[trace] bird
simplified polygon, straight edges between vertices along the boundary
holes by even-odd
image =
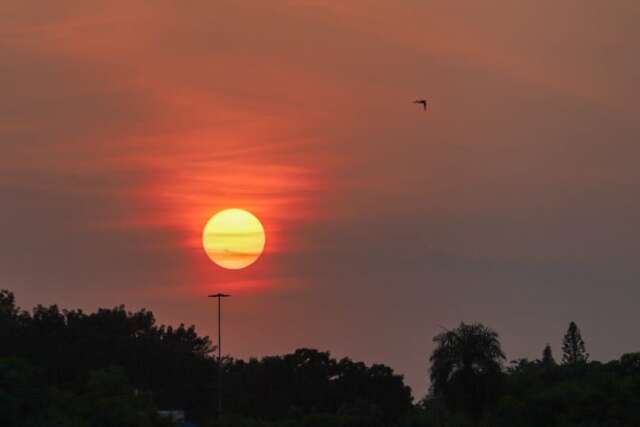
[[[422,104],[424,112],[427,108],[427,101],[426,99],[422,99],[420,100],[413,101],[413,103],[418,104]]]

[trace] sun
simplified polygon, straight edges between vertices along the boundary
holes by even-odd
[[[266,238],[264,228],[256,216],[246,210],[234,208],[220,211],[211,217],[204,228],[202,238],[203,247],[207,255],[215,264],[226,269],[237,270],[248,267],[258,259],[264,250]]]

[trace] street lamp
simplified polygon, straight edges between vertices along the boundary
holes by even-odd
[[[221,299],[224,298],[230,297],[231,295],[219,293],[212,295],[208,295],[208,297],[213,298],[217,298],[218,302],[218,369],[218,411],[217,415],[219,419],[220,418],[222,407],[221,397],[222,393],[221,368]]]

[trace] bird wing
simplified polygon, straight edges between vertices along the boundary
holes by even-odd
[[[421,100],[416,100],[412,102],[416,104],[421,104],[423,105],[423,109],[426,110],[427,106],[427,100],[423,100],[425,99]]]

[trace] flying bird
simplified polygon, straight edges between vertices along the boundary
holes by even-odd
[[[413,103],[418,104],[422,104],[424,112],[427,108],[427,101],[426,99],[422,99],[420,100],[413,101]]]

